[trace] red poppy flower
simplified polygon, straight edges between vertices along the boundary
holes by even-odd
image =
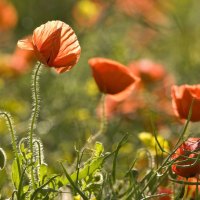
[[[188,178],[189,177],[194,177],[198,174],[200,173],[200,163],[199,159],[198,161],[196,160],[200,152],[200,138],[189,138],[187,141],[183,142],[180,146],[172,156],[172,159],[176,161],[174,163],[172,166],[172,171],[176,174],[180,176]]]
[[[171,92],[172,100],[172,104],[175,114],[182,119],[187,119],[191,105],[192,104],[192,114],[190,120],[191,121],[195,122],[200,121],[200,83],[199,85],[195,85],[189,86],[191,85],[172,86]],[[193,105],[192,102],[192,100],[193,101]]]
[[[109,59],[101,58],[93,58],[89,60],[89,64],[92,70],[93,74],[93,76],[97,84],[100,91],[107,94],[116,94],[121,92],[128,88],[130,86],[132,87],[135,82],[136,84],[139,80],[139,78],[135,77],[130,70],[130,69],[119,63],[115,61]]]
[[[63,22],[59,21],[51,21],[42,25],[34,30],[32,37],[22,40],[18,41],[18,45],[20,48],[33,51],[40,62],[50,67],[54,67],[58,73],[61,73],[70,70],[78,61],[80,56],[81,50],[79,43],[75,34],[71,27]]]

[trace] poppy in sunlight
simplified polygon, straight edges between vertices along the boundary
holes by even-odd
[[[177,85],[172,86],[171,90],[172,102],[172,106],[174,111],[176,115],[182,119],[187,119],[189,114],[190,106],[192,110],[190,121],[195,122],[200,121],[200,84],[196,85],[187,85],[175,86]]]
[[[15,26],[17,23],[18,18],[17,13],[15,8],[11,3],[6,1],[7,0],[0,0],[0,30],[7,30],[11,28],[15,27]]]
[[[172,171],[176,174],[182,177],[187,177],[185,178],[193,177],[197,176],[200,172],[200,160],[198,159],[200,150],[200,138],[189,138],[189,139],[182,143],[180,146],[172,156],[172,159],[175,161],[172,166]]]
[[[56,21],[50,21],[42,25],[34,30],[32,37],[21,40],[18,41],[18,46],[23,49],[33,51],[39,61],[45,65],[50,67],[54,67],[58,73],[61,73],[70,70],[78,61],[80,56],[81,50],[77,37],[71,27],[63,22],[58,20]]]
[[[93,76],[97,84],[100,91],[107,94],[117,94],[124,91],[126,89],[130,86],[131,88],[133,87],[138,83],[140,79],[138,77],[134,76],[130,69],[123,65],[115,61],[109,59],[103,58],[93,58],[89,60],[89,64],[92,70]]]
[[[129,66],[132,72],[136,75],[140,77],[144,81],[156,81],[160,80],[164,78],[166,74],[166,72],[164,68],[161,64],[153,62],[153,61],[147,59],[143,59],[141,60],[135,61],[129,64]]]

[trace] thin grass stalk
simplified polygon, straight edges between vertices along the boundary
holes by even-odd
[[[157,174],[163,167],[164,166],[165,166],[170,159],[171,157],[176,151],[179,147],[179,144],[183,138],[185,134],[189,124],[192,114],[192,109],[194,100],[193,98],[189,111],[188,118],[181,134],[178,141],[177,142],[175,146],[175,148],[169,156],[168,154],[168,156],[162,164],[154,173],[150,178],[146,185],[145,185],[141,191],[143,193],[154,178],[154,177],[158,175]]]

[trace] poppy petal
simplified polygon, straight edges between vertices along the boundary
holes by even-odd
[[[33,52],[34,49],[33,44],[30,38],[26,38],[21,40],[20,39],[17,43],[17,46],[22,49],[27,50],[32,50]]]
[[[93,58],[89,60],[89,66],[90,64],[92,70],[93,76],[101,92],[109,94],[116,94],[121,92],[127,88],[129,86],[135,82],[136,82],[136,78],[132,73],[129,68],[128,68],[121,64],[115,61],[109,59],[101,58]]]
[[[177,86],[173,85],[171,89],[172,102],[172,106],[174,111],[176,115],[182,119],[187,119],[189,114],[189,111],[192,104],[192,114],[190,120],[190,121],[195,122],[200,121],[200,111],[199,113],[200,107],[200,85],[185,85]],[[193,105],[192,103],[193,101]]]

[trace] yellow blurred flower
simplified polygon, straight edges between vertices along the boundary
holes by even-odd
[[[157,143],[155,138],[151,133],[147,132],[140,132],[138,136],[140,140],[153,155],[161,155],[163,154],[161,150],[160,149],[159,145]],[[157,139],[160,145],[165,151],[169,151],[170,150],[169,145],[169,144],[162,136],[158,135],[157,134]]]
[[[92,0],[81,0],[76,3],[74,8],[73,9],[73,13],[72,13],[74,18],[79,25],[86,26],[86,27],[91,26],[97,22],[101,15],[102,9],[103,9],[103,5]]]
[[[80,121],[85,121],[89,119],[90,117],[89,111],[87,109],[83,108],[79,109],[78,109],[75,114],[76,118]]]
[[[81,200],[82,199],[80,195],[76,195],[75,197],[74,195],[74,200]]]
[[[125,154],[129,154],[129,153],[133,152],[133,144],[131,143],[127,143],[121,147],[120,152]]]
[[[0,105],[3,105],[4,109],[10,112],[11,113],[15,113],[19,115],[26,115],[27,113],[28,108],[28,104],[25,102],[20,100],[20,101],[13,99],[1,99],[0,101]]]
[[[93,79],[89,79],[86,83],[86,87],[85,88],[86,92],[88,95],[89,96],[96,96],[97,95],[99,91],[96,85],[96,84]]]
[[[80,13],[81,14],[87,18],[89,19],[95,16],[96,16],[96,15],[98,12],[98,8],[97,3],[96,5],[93,1],[89,0],[82,0],[77,3],[77,8]]]

